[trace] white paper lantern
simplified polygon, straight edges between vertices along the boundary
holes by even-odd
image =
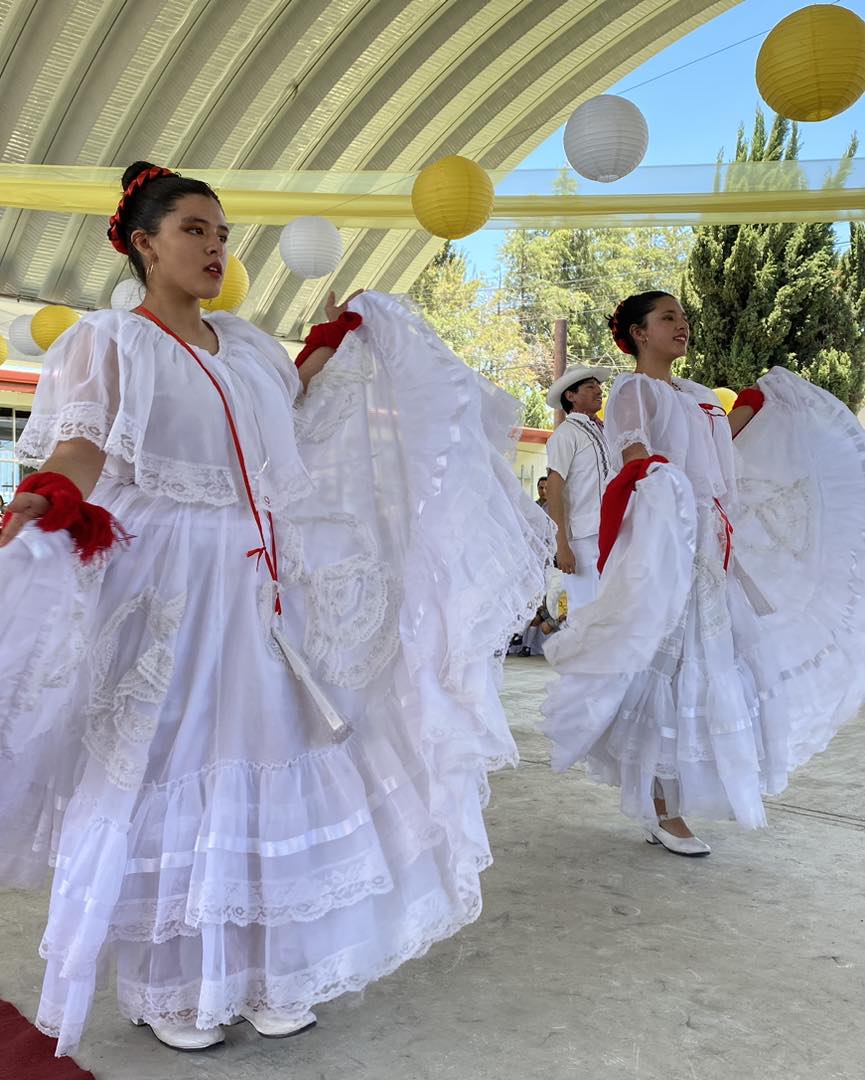
[[[648,145],[648,128],[642,113],[632,102],[614,95],[600,95],[585,102],[576,109],[566,124],[563,137],[565,155],[575,171],[587,179],[608,183],[620,179],[637,167],[645,155]]]
[[[111,293],[110,304],[111,308],[117,310],[131,310],[144,302],[145,288],[136,278],[128,278],[120,281]]]
[[[295,219],[285,226],[280,236],[279,248],[282,259],[292,272],[305,279],[316,279],[332,274],[337,268],[344,255],[343,243],[337,228],[327,219],[316,216],[303,216]]]
[[[32,315],[20,315],[13,320],[9,328],[9,342],[21,354],[27,356],[39,356],[44,352],[35,342],[31,333]]]

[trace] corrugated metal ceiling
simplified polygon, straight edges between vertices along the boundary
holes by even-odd
[[[413,171],[446,153],[463,153],[489,168],[512,168],[559,125],[580,101],[607,88],[659,49],[739,1],[728,0],[139,0],[0,0],[0,142],[3,162],[116,166],[119,175],[130,161],[143,157],[193,174],[201,168]],[[332,287],[342,294],[361,286],[404,292],[441,243],[420,230],[344,229],[346,258],[333,279],[307,283],[290,276],[278,255],[276,227],[242,226],[233,229],[232,246],[251,274],[251,293],[240,313],[272,332],[296,340],[320,313],[323,296]],[[0,293],[87,308],[105,306],[117,281],[127,274],[125,261],[108,246],[102,219],[8,210],[0,212]]]

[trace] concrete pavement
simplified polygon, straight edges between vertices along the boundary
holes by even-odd
[[[485,910],[479,922],[363,993],[319,1008],[319,1028],[285,1042],[260,1039],[246,1023],[228,1031],[227,1045],[204,1054],[174,1053],[117,1016],[111,990],[100,993],[77,1060],[100,1080],[338,1080],[698,1080],[864,1080],[865,926],[865,796],[862,782],[865,722],[839,733],[830,750],[801,771],[783,797],[769,802],[770,829],[746,834],[733,825],[707,825],[699,831],[715,848],[708,860],[679,859],[643,842],[637,829],[617,813],[617,792],[592,785],[576,770],[558,777],[548,771],[548,744],[533,729],[544,684],[552,675],[542,658],[508,660],[505,701],[524,756],[522,768],[496,776],[488,819],[496,864],[485,876]],[[0,994],[33,1016],[42,970],[36,951],[45,914],[45,896],[0,893]]]

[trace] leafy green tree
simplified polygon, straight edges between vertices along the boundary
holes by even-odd
[[[526,408],[523,421],[526,426],[552,427],[552,412],[547,408],[536,374],[536,369],[543,366],[540,350],[527,343],[513,307],[504,304],[498,292],[489,290],[481,279],[469,276],[465,257],[448,242],[427,267],[409,293],[443,341],[470,366],[521,400]]]
[[[689,229],[649,227],[633,229],[522,229],[509,231],[499,252],[504,272],[503,287],[505,302],[514,307],[527,342],[541,345],[546,358],[552,358],[553,329],[556,318],[568,319],[568,353],[570,357],[597,357],[610,351],[611,342],[605,319],[622,297],[634,292],[657,288],[677,290],[692,239]],[[555,186],[556,193],[567,194],[575,192],[574,178],[564,172]],[[542,381],[552,375],[551,363],[539,375]]]
[[[680,292],[694,332],[692,350],[680,366],[681,373],[711,386],[727,386],[737,389],[750,384],[773,365],[786,366],[827,389],[854,408],[860,404],[865,383],[865,334],[863,330],[863,280],[865,276],[865,253],[861,230],[852,228],[850,251],[842,258],[830,223],[788,223],[698,226]],[[780,163],[767,182],[807,187],[805,176],[796,164],[800,146],[797,126],[778,116],[767,131],[764,114],[758,109],[750,141],[740,126],[733,165],[722,172],[728,189],[747,183],[747,164],[756,161]],[[828,186],[841,184],[858,147],[854,136],[837,173],[826,178]],[[719,184],[723,167],[719,158]]]

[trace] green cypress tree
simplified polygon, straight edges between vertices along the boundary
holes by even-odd
[[[858,229],[845,257],[839,256],[834,230],[828,223],[775,223],[698,227],[683,279],[682,298],[694,331],[693,350],[680,366],[681,373],[711,386],[727,386],[737,389],[750,384],[773,365],[784,365],[834,393],[854,409],[859,407],[865,387],[865,334],[863,330],[865,243]],[[724,181],[729,190],[748,182],[747,171],[749,162],[780,162],[766,182],[806,187],[807,179],[795,165],[800,149],[797,125],[777,116],[768,132],[763,114],[758,110],[750,142],[739,129],[734,163],[725,170]],[[837,173],[826,178],[827,185],[841,184],[858,147],[854,137]]]

